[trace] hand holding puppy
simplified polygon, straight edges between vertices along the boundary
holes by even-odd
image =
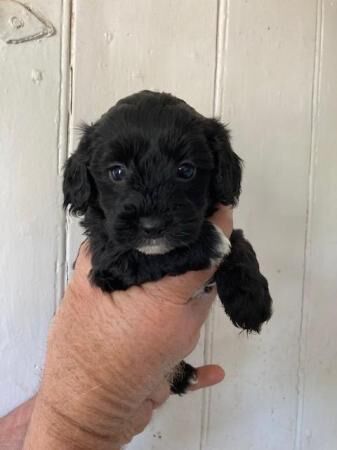
[[[205,294],[200,298],[192,298],[194,293],[212,277],[216,267],[198,272],[190,272],[177,277],[166,277],[160,281],[132,287],[126,291],[118,291],[108,294],[90,284],[87,277],[91,267],[87,248],[84,243],[80,250],[73,278],[68,287],[62,304],[56,316],[50,331],[45,369],[41,386],[36,401],[24,448],[37,450],[47,448],[116,449],[128,442],[149,423],[154,408],[163,403],[169,395],[168,376],[173,367],[193,350],[198,341],[201,327],[206,319],[216,292]],[[223,377],[223,370],[217,366],[206,366],[198,369],[198,380],[192,389],[202,388],[220,382]],[[232,209],[222,206],[211,219],[229,238],[232,231]]]

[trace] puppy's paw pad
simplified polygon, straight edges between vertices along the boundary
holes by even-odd
[[[218,265],[223,259],[223,258],[231,252],[231,245],[230,241],[223,232],[217,225],[213,224],[217,237],[217,241],[215,249],[216,256],[211,259],[211,264],[214,265]]]

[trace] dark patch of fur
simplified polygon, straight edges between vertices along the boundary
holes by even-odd
[[[170,380],[171,390],[172,393],[181,395],[185,393],[191,384],[196,380],[197,376],[197,372],[195,368],[189,364],[182,360],[175,369],[172,379]]]

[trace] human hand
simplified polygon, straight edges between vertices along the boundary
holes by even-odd
[[[204,294],[202,298],[192,298],[194,293],[215,273],[216,267],[202,271],[191,272],[175,277],[166,277],[160,281],[132,287],[126,291],[116,291],[111,294],[104,293],[89,283],[90,259],[87,246],[83,245],[80,251],[74,274],[50,331],[45,369],[24,448],[38,450],[42,448],[85,448],[105,449],[118,448],[144,429],[151,417],[154,408],[163,403],[169,395],[168,375],[179,361],[191,353],[198,341],[201,327],[207,317],[211,305],[215,297],[215,292]],[[206,366],[198,370],[198,382],[193,389],[209,386],[223,380],[223,370],[216,366]],[[232,230],[232,210],[222,206],[211,220],[221,228],[229,238]]]

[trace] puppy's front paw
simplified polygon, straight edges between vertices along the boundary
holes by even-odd
[[[216,240],[214,248],[214,255],[211,259],[211,263],[212,265],[216,265],[220,264],[224,257],[230,253],[231,249],[231,245],[230,241],[223,232],[217,225],[213,224],[214,230],[215,230]]]
[[[243,264],[237,264],[227,268],[225,273],[220,269],[216,274],[216,278],[219,297],[224,307],[226,312],[234,325],[248,332],[260,332],[261,325],[270,319],[272,312],[272,300],[269,292],[268,283],[265,277],[255,268],[251,266]]]
[[[197,370],[192,366],[184,361],[181,361],[175,368],[170,381],[171,388],[171,392],[175,394],[181,395],[187,392],[188,387],[192,385],[197,383]]]

